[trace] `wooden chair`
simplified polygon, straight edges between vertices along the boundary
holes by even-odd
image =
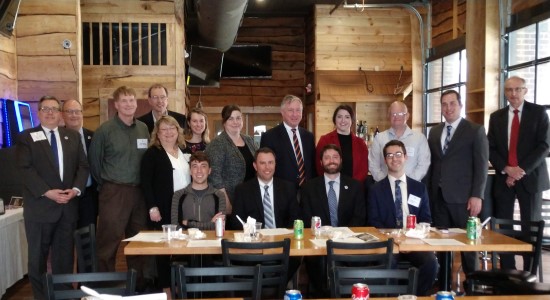
[[[213,267],[202,268],[200,267],[186,267],[181,264],[173,264],[172,269],[174,270],[172,284],[171,288],[173,296],[185,299],[191,296],[187,293],[218,292],[235,292],[242,291],[249,292],[251,299],[260,299],[261,291],[261,267],[259,264],[255,266],[235,266]],[[252,280],[243,281],[233,279],[240,276],[244,276],[252,278]],[[198,298],[202,298],[202,294],[198,294]],[[233,294],[229,294],[228,297],[233,297]]]
[[[523,221],[493,218],[491,221],[491,226],[492,230],[510,237],[532,244],[533,252],[491,252],[491,261],[492,269],[475,271],[467,274],[466,287],[466,292],[471,295],[480,294],[498,294],[498,286],[505,285],[510,281],[533,282],[537,280],[537,272],[541,257],[542,240],[542,236],[544,228],[544,221]],[[531,262],[527,271],[504,269],[499,268],[499,258],[501,254],[521,255],[525,257],[530,258]],[[517,231],[514,226],[522,228]],[[482,289],[478,288],[482,285]]]
[[[284,294],[288,280],[287,275],[289,265],[290,239],[287,238],[282,241],[272,242],[252,242],[248,243],[242,242],[231,242],[224,238],[221,242],[223,260],[224,266],[252,266],[257,264],[261,264],[262,291],[265,293],[270,291],[263,288],[275,288],[276,295],[269,295],[272,297],[282,298]]]
[[[98,263],[96,253],[96,240],[95,227],[94,223],[89,225],[75,230],[74,235],[75,246],[76,250],[78,271],[79,273],[96,272],[98,271]]]
[[[130,268],[127,272],[101,272],[87,273],[65,274],[54,274],[46,273],[43,278],[43,284],[47,300],[70,299],[79,299],[87,295],[79,289],[73,289],[73,284],[76,283],[80,286],[83,285],[94,289],[99,293],[126,296],[135,295],[137,272]]]
[[[332,269],[331,298],[341,298],[350,297],[353,284],[358,283],[364,283],[368,285],[370,291],[370,295],[383,296],[393,296],[405,294],[416,294],[418,277],[418,269],[413,267],[407,270],[395,269],[368,269],[361,267],[349,267],[337,266]]]
[[[550,199],[543,199],[542,204],[541,218],[545,223],[541,245],[542,247],[541,252],[541,256],[539,266],[539,280],[541,283],[544,282],[543,277],[543,272],[542,251],[550,251]]]

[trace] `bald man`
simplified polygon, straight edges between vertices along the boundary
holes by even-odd
[[[62,115],[66,128],[79,132],[82,144],[87,155],[88,151],[94,132],[83,127],[83,112],[81,103],[73,98],[64,102],[62,108]],[[85,227],[91,224],[97,225],[98,203],[97,187],[90,174],[88,178],[85,191],[79,196],[79,218],[77,224],[77,228]]]

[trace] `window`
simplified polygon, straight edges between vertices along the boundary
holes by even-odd
[[[427,71],[427,79],[425,96],[426,102],[425,109],[427,133],[431,127],[436,125],[443,121],[441,113],[440,96],[443,91],[453,89],[460,93],[463,106],[461,116],[465,117],[466,97],[466,50],[460,50],[451,54],[442,57],[429,60],[426,65]]]

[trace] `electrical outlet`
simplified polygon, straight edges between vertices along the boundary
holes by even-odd
[[[70,49],[72,46],[72,42],[70,40],[66,39],[62,42],[62,45],[65,50],[66,49]]]

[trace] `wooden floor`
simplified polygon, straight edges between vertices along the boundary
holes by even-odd
[[[2,296],[1,300],[32,300],[32,292],[29,281],[27,277],[19,281],[13,286],[8,289],[5,295]],[[543,276],[546,282],[550,282],[550,251],[543,251],[543,255],[542,260],[544,268],[543,272]],[[120,248],[117,257],[117,263],[116,267],[117,271],[126,271],[126,263],[123,254],[122,248]],[[456,271],[460,264],[460,256],[455,254],[455,259],[453,269],[453,282],[456,282],[457,278],[456,275]],[[303,289],[303,280],[300,280],[300,288]],[[464,274],[461,275],[461,280],[464,280]],[[302,275],[305,272],[301,272]]]

